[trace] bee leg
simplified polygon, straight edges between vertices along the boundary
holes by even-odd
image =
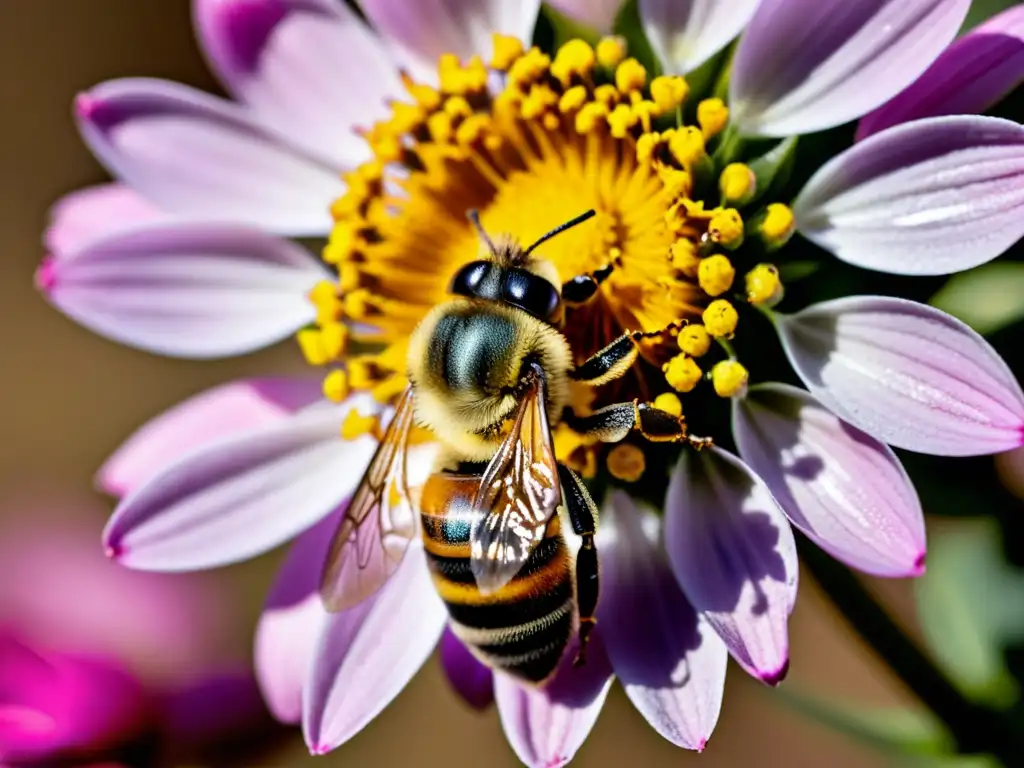
[[[578,306],[586,303],[594,297],[601,285],[612,273],[617,265],[617,261],[612,261],[591,272],[576,276],[562,284],[561,293],[562,301],[569,306]]]
[[[589,637],[596,623],[595,613],[599,594],[599,573],[597,552],[594,541],[597,516],[597,508],[579,477],[562,463],[558,467],[560,481],[570,522],[574,532],[582,538],[582,544],[576,558],[576,585],[579,620],[579,644],[574,666],[580,666],[585,663]]]
[[[682,323],[673,323],[665,328],[652,332],[633,331],[626,332],[589,358],[569,373],[570,378],[594,386],[598,386],[617,379],[626,373],[638,357],[640,349],[639,342],[644,339],[655,338],[682,327]]]
[[[620,442],[632,431],[638,431],[647,439],[653,442],[675,442],[686,441],[698,449],[712,445],[712,439],[688,435],[684,417],[675,415],[657,408],[651,404],[634,401],[606,406],[586,416],[578,416],[568,408],[564,413],[563,420],[574,431],[603,442]]]

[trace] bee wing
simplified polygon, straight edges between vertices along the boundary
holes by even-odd
[[[397,569],[411,540],[416,534],[415,512],[410,497],[407,479],[407,444],[414,413],[412,390],[409,386],[402,395],[394,416],[349,505],[332,539],[320,583],[321,598],[329,611],[336,612],[353,606],[376,592]]]
[[[470,533],[471,567],[478,587],[484,595],[493,592],[508,583],[524,565],[535,547],[543,540],[548,523],[561,502],[561,493],[551,433],[547,418],[543,380],[538,376],[521,402],[513,427],[485,471],[474,504],[475,514]]]

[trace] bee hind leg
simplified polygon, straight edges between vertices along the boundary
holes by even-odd
[[[684,418],[657,408],[651,404],[633,401],[606,406],[586,416],[579,416],[567,408],[563,415],[563,421],[576,432],[603,442],[613,443],[621,441],[632,431],[638,431],[650,442],[677,442],[686,441],[699,450],[713,444],[710,438],[693,436],[688,433]]]
[[[599,386],[619,378],[626,373],[636,360],[640,352],[640,342],[645,339],[658,339],[678,330],[684,325],[680,322],[671,324],[662,329],[650,332],[638,331],[627,331],[568,373],[572,379],[593,386]]]
[[[558,464],[559,477],[570,522],[574,532],[583,539],[576,558],[576,592],[579,621],[578,637],[579,641],[577,653],[573,663],[577,667],[584,664],[590,635],[596,624],[595,614],[599,593],[599,578],[598,557],[594,540],[597,516],[597,508],[579,477],[562,464]]]

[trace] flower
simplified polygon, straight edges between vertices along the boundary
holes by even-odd
[[[7,576],[0,588],[0,678],[3,682],[2,724],[0,728],[0,760],[25,765],[137,759],[138,755],[210,749],[269,724],[252,676],[228,650],[224,635],[233,618],[224,590],[200,575],[186,579],[147,574],[128,574],[112,568],[95,546],[96,530],[81,517],[87,510],[73,504],[76,517],[65,517],[57,503],[44,504],[39,499],[22,502],[17,521],[7,515],[0,538],[0,552]]]
[[[281,188],[266,189],[249,173],[274,159],[262,129],[192,93],[187,99],[149,83],[146,99],[124,86],[96,89],[83,114],[92,145],[127,182],[161,190],[161,206],[181,206],[189,184],[213,185],[235,172],[248,174],[216,208],[236,223],[159,218],[52,253],[37,280],[58,308],[107,335],[157,352],[205,357],[244,351],[293,331],[309,364],[325,369],[321,382],[275,378],[235,382],[197,396],[144,426],[102,467],[99,483],[121,499],[104,535],[110,556],[132,568],[170,571],[200,569],[244,559],[298,536],[257,629],[257,670],[268,702],[280,720],[299,721],[314,754],[342,745],[389,703],[430,654],[443,634],[447,613],[431,585],[422,548],[414,545],[379,592],[341,613],[327,615],[316,592],[330,535],[370,460],[393,399],[405,388],[408,335],[480,245],[465,212],[478,208],[484,229],[531,241],[589,208],[597,215],[539,248],[565,281],[588,272],[605,277],[596,300],[571,309],[565,330],[578,364],[626,330],[643,332],[633,372],[609,387],[574,390],[571,405],[582,413],[634,398],[648,400],[726,444],[730,419],[739,457],[719,446],[698,452],[631,440],[609,449],[561,424],[554,439],[559,457],[577,471],[609,483],[597,543],[604,572],[596,633],[584,668],[561,667],[549,685],[535,691],[498,674],[492,691],[512,748],[529,765],[559,765],[570,760],[596,720],[614,673],[653,728],[678,746],[703,749],[718,719],[727,655],[766,684],[779,683],[788,666],[787,620],[797,593],[797,561],[791,524],[851,566],[882,576],[914,576],[925,568],[925,531],[918,497],[891,446],[946,455],[990,454],[1024,443],[1024,394],[994,349],[959,321],[922,304],[880,296],[850,296],[785,313],[786,249],[813,244],[856,266],[903,274],[946,274],[993,259],[1022,235],[1024,129],[1008,120],[970,115],[928,117],[882,130],[818,167],[789,206],[780,198],[799,135],[834,128],[881,106],[923,74],[953,38],[968,8],[965,0],[885,0],[836,12],[810,0],[639,2],[641,23],[665,73],[654,78],[617,37],[542,51],[522,43],[537,9],[488,2],[445,3],[448,16],[423,17],[418,4],[363,3],[369,19],[404,58],[407,75],[380,74],[370,32],[332,5],[198,0],[199,32],[215,62],[245,61],[227,82],[256,115],[313,84],[327,101],[359,65],[359,97],[334,125],[362,124],[360,151],[344,158],[344,189],[333,199],[325,268],[311,264],[299,249],[236,222],[300,234],[309,230],[284,224],[314,189],[297,170]],[[219,128],[189,150],[249,147],[258,157],[221,168],[205,153],[201,173],[167,159],[168,140],[194,136],[194,114]],[[728,96],[692,97],[684,75],[712,59],[742,31],[729,72]],[[478,706],[487,700],[488,676],[448,637],[442,649],[457,688]],[[749,341],[772,327],[804,388],[762,381],[756,365],[773,343]],[[304,40],[338,40],[344,31],[358,41],[340,63]],[[272,137],[295,130],[301,110],[279,110]],[[461,46],[481,16],[498,35]],[[430,471],[429,445],[410,456],[414,478]],[[382,113],[376,101],[400,85],[405,92]],[[286,87],[298,56],[307,75]],[[134,138],[155,123],[157,142]],[[243,27],[208,20],[259,18]],[[206,213],[191,199],[177,214]]]

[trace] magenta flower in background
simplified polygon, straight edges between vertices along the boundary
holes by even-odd
[[[458,0],[428,4],[365,0],[361,4],[374,30],[333,0],[194,0],[197,33],[210,62],[236,100],[230,103],[163,80],[124,80],[101,84],[78,99],[75,109],[84,140],[119,181],[68,196],[55,207],[38,284],[55,307],[97,333],[152,352],[199,359],[247,352],[297,332],[310,363],[337,366],[325,382],[274,377],[233,382],[195,396],[140,428],[99,471],[99,484],[121,500],[104,534],[110,556],[131,569],[193,571],[246,559],[297,538],[268,599],[256,636],[256,671],[269,707],[282,722],[301,722],[311,751],[322,754],[352,738],[396,696],[438,644],[456,689],[475,707],[494,699],[511,745],[531,767],[570,761],[596,721],[614,675],[652,727],[681,748],[703,749],[717,722],[729,654],[752,676],[775,685],[789,667],[787,621],[797,594],[797,560],[791,525],[850,566],[885,577],[915,576],[924,570],[926,543],[920,502],[891,446],[940,455],[976,455],[1022,445],[1024,393],[997,353],[977,334],[942,312],[913,302],[880,296],[845,297],[786,315],[772,309],[778,293],[749,299],[771,317],[788,358],[807,389],[771,383],[748,386],[734,359],[714,388],[730,401],[738,457],[718,448],[682,457],[672,472],[661,515],[618,490],[604,498],[598,542],[603,571],[598,630],[585,668],[562,668],[548,687],[533,691],[482,668],[446,629],[447,615],[431,584],[422,550],[415,542],[381,591],[348,610],[329,616],[316,593],[328,539],[377,445],[370,424],[387,420],[391,410],[371,396],[400,380],[409,325],[439,296],[457,258],[444,255],[469,232],[462,193],[480,179],[448,178],[400,149],[441,144],[457,160],[461,122],[447,126],[428,88],[403,92],[398,66],[454,99],[460,79],[432,63],[443,53],[483,59],[456,72],[483,76],[480,104],[512,91],[517,71],[492,59],[492,31],[528,39],[540,4]],[[967,0],[874,0],[835,9],[812,1],[640,0],[641,22],[667,74],[691,72],[738,37],[727,104],[707,102],[704,123],[686,135],[704,151],[704,135],[780,138],[828,129],[870,114],[887,126],[819,168],[790,207],[753,201],[745,223],[774,249],[796,231],[846,262],[896,274],[948,274],[994,259],[1024,234],[1024,128],[1010,121],[929,108],[881,118],[966,45],[950,44],[967,11]],[[657,230],[671,211],[648,207],[660,194],[636,195],[616,165],[598,182],[570,177],[587,163],[554,163],[538,170],[524,152],[518,173],[487,177],[496,190],[478,205],[494,231],[531,226],[540,215],[512,185],[533,174],[559,195],[534,207],[566,205]],[[542,137],[555,130],[567,153],[599,165],[652,135],[637,118],[620,137],[612,114],[603,114],[588,90],[586,107],[566,117],[541,96],[518,116]],[[609,290],[605,298],[639,325],[664,308],[630,296],[667,295],[638,239],[621,243],[620,278],[641,291]],[[346,355],[343,338],[371,325],[388,351],[368,361]],[[962,103],[980,111],[1011,81],[981,70],[956,85],[991,94]],[[730,305],[684,266],[668,275],[709,305]],[[327,267],[281,236],[328,235]],[[569,239],[544,253],[565,270],[593,244]],[[407,132],[385,104],[392,97],[422,111]],[[411,456],[412,475],[423,478],[432,452],[426,445]],[[731,336],[704,314],[690,320],[713,337]],[[971,57],[1005,38],[976,32]],[[607,29],[605,7],[600,18],[579,13],[579,20]],[[429,171],[442,192],[413,183]],[[707,350],[679,355],[696,367]],[[665,238],[657,255],[687,241]],[[578,141],[589,131],[600,131],[601,142]],[[929,93],[953,87],[945,75]]]

